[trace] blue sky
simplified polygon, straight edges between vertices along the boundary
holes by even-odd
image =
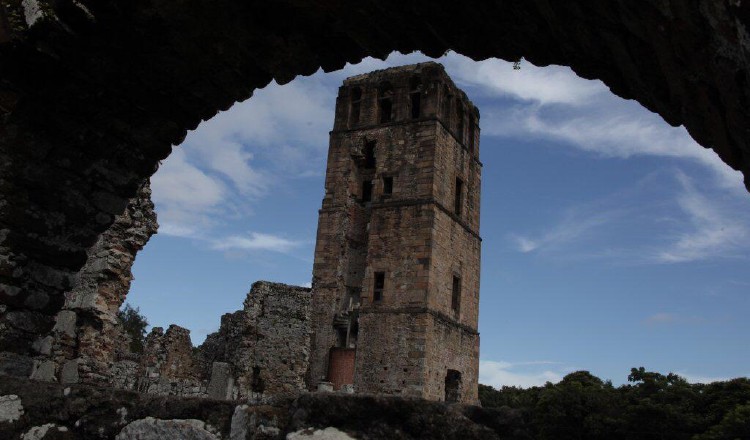
[[[518,71],[502,60],[475,62],[455,53],[438,60],[481,111],[481,159],[484,163],[481,230],[483,249],[480,313],[481,352],[480,381],[485,384],[530,386],[558,380],[568,372],[583,369],[617,384],[624,382],[631,367],[645,366],[649,370],[678,373],[695,382],[750,375],[750,270],[750,195],[744,190],[741,175],[723,164],[713,152],[697,145],[682,128],[673,128],[635,102],[615,97],[601,82],[581,79],[566,67],[538,68],[524,61]],[[282,87],[274,83],[196,128],[162,165],[151,181],[161,230],[137,257],[129,303],[139,307],[154,327],[176,324],[189,328],[196,345],[218,328],[220,315],[239,309],[253,281],[266,280],[309,286],[318,213],[323,194],[325,160],[337,89],[345,77],[371,70],[427,60],[420,54],[393,54],[385,61],[369,59],[340,71],[298,78]]]

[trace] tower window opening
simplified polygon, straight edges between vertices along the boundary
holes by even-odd
[[[393,105],[392,101],[393,97],[393,90],[391,84],[385,81],[380,87],[378,93],[379,118],[379,122],[382,123],[390,122],[392,119],[392,115]]]
[[[422,86],[420,78],[414,76],[410,81],[410,93],[411,115],[411,119],[418,119],[421,115],[421,92]]]
[[[380,107],[380,123],[386,123],[391,121],[392,115],[392,102],[391,98],[385,98],[380,100],[379,99]]]
[[[464,132],[464,124],[463,113],[461,103],[457,98],[456,103],[456,115],[457,121],[456,136],[459,142],[463,143],[464,139],[463,140]]]
[[[358,123],[359,124],[362,93],[362,90],[359,88],[354,88],[351,92],[350,120],[350,126],[354,125]]]
[[[383,298],[383,293],[385,281],[385,272],[374,272],[374,278],[373,301],[376,302],[381,302]]]
[[[456,178],[455,186],[454,203],[454,213],[460,217],[462,213],[463,197],[463,182],[460,178]]]
[[[468,148],[470,153],[474,154],[475,140],[475,135],[476,124],[474,116],[470,115],[469,119],[468,136]]]
[[[449,92],[448,86],[444,86],[443,93],[442,107],[441,112],[444,119],[445,126],[450,126],[450,108],[452,100],[452,96]]]
[[[393,192],[393,177],[389,176],[385,176],[384,178],[383,176],[383,194],[386,195],[391,195]]]
[[[371,202],[372,198],[372,191],[373,187],[372,182],[373,181],[367,180],[362,182],[362,203]]]
[[[376,141],[368,141],[365,145],[364,155],[365,157],[365,168],[372,169],[376,167],[376,157],[375,155]]]
[[[415,92],[410,94],[411,102],[411,119],[418,119],[421,115],[421,92]]]
[[[454,312],[458,314],[460,312],[461,294],[461,278],[455,275],[453,276],[452,291],[452,296],[451,307]]]

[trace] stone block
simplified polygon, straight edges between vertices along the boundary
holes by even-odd
[[[54,361],[47,360],[45,361],[35,361],[34,368],[30,376],[31,379],[40,381],[49,382],[56,382],[56,378],[55,373],[56,373],[57,365]]]
[[[77,317],[76,313],[70,310],[62,310],[57,315],[55,324],[53,328],[53,332],[60,333],[64,334],[72,338],[76,337],[76,327]]]
[[[234,380],[232,376],[231,367],[228,363],[222,362],[214,362],[212,365],[212,369],[210,381],[207,391],[209,398],[220,399],[230,399],[231,397]]]
[[[24,413],[24,411],[20,397],[16,395],[6,395],[4,396],[0,396],[0,422],[8,423],[12,423],[20,419],[20,418]]]
[[[117,440],[127,440],[131,439],[150,440],[182,440],[186,439],[197,440],[218,440],[218,437],[206,429],[206,423],[199,420],[160,420],[149,417],[144,419],[134,421],[127,425],[115,438]]]
[[[80,382],[79,373],[79,359],[75,359],[69,361],[64,364],[61,370],[60,377],[60,383],[65,384],[74,384]]]

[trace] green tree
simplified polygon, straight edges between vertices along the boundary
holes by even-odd
[[[148,322],[145,316],[141,314],[138,307],[133,308],[130,304],[126,304],[118,313],[117,317],[125,333],[130,336],[130,341],[129,348],[132,353],[142,353],[143,351],[146,329]]]
[[[733,410],[726,414],[720,423],[714,426],[702,435],[695,436],[693,440],[743,440],[750,439],[750,404],[736,406]]]
[[[544,388],[537,403],[533,420],[538,440],[574,440],[617,439],[621,438],[621,427],[618,418],[620,411],[617,393],[613,386],[586,371],[579,371],[568,374],[560,383],[553,385],[548,383]]]

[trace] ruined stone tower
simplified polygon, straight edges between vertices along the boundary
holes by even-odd
[[[330,139],[324,201],[320,211],[313,274],[312,345],[308,383],[312,389],[322,382],[331,382],[336,390],[352,388],[357,392],[413,396],[436,400],[477,403],[479,336],[477,332],[481,241],[479,234],[481,164],[479,160],[479,112],[462,91],[455,86],[440,64],[430,62],[378,71],[345,79],[337,99],[334,127]]]

